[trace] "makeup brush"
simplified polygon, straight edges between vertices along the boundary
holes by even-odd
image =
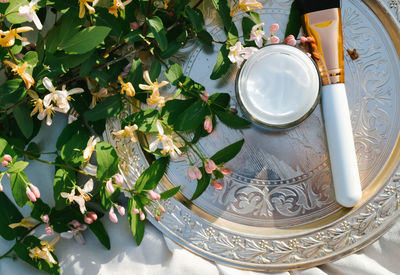
[[[358,168],[348,104],[344,82],[344,56],[340,1],[336,0],[296,0],[302,17],[303,29],[305,34],[314,38],[320,57],[320,61],[324,62],[329,76],[329,81],[324,81],[322,89],[321,100],[330,159],[333,182],[335,191],[336,201],[343,206],[348,207],[352,207],[360,201],[362,194]]]

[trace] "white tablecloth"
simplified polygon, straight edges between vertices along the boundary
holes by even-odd
[[[87,275],[98,274],[108,275],[115,274],[135,274],[202,275],[225,274],[229,275],[244,274],[256,274],[256,272],[238,270],[208,261],[180,247],[164,236],[148,222],[146,226],[146,233],[141,246],[137,247],[132,236],[126,217],[121,218],[118,224],[111,223],[106,216],[102,219],[110,236],[111,242],[111,250],[106,250],[89,230],[84,233],[87,242],[83,247],[72,240],[62,239],[56,246],[55,251],[59,259],[62,273],[66,275],[77,274],[83,274]],[[400,274],[400,219],[394,226],[376,242],[359,252],[332,263],[305,270],[279,273],[277,274],[300,274],[304,275],[331,274],[357,274],[361,275]],[[52,184],[54,168],[48,165],[32,161],[26,171],[31,182],[39,186],[43,200],[53,205]],[[55,151],[55,142],[65,122],[65,116],[56,116],[52,128],[43,124],[39,136],[34,139],[39,144],[42,151]],[[0,275],[43,274],[21,260],[12,261],[9,257],[0,261]],[[0,255],[8,250],[13,244],[0,238]],[[10,196],[10,185],[3,180],[5,192]],[[26,216],[31,211],[28,205],[21,210]],[[36,230],[37,235],[44,234],[44,226]],[[42,155],[42,159],[53,160],[51,155]]]

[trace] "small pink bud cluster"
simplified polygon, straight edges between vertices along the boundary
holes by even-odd
[[[312,37],[307,37],[301,36],[300,38],[300,42],[303,43],[311,43],[315,42],[314,38]]]
[[[50,236],[54,234],[54,229],[50,226],[49,222],[50,220],[48,214],[44,214],[46,215],[41,216],[41,220],[45,223],[46,223],[45,231],[48,236]]]
[[[206,159],[204,162],[205,171],[209,174],[213,174],[213,171],[218,170],[224,175],[229,175],[231,174],[231,170],[229,168],[222,166],[217,166],[214,161],[210,159]],[[213,180],[211,184],[216,190],[220,190],[223,188],[223,184],[220,182],[216,180]]]
[[[98,217],[96,213],[92,211],[88,212],[87,212],[84,218],[84,222],[87,224],[91,224],[95,221],[96,221]]]
[[[149,190],[148,193],[149,197],[153,200],[160,200],[161,197],[160,194],[152,190]]]
[[[142,222],[145,218],[145,215],[141,209],[134,208],[132,211],[132,213],[136,215],[137,214],[139,214],[139,218]]]
[[[38,188],[34,185],[31,183],[30,182],[28,186],[26,186],[26,194],[30,201],[31,200],[32,202],[36,202],[37,199],[40,198],[40,192]]]
[[[155,218],[155,220],[159,222],[161,219],[162,214],[166,212],[165,208],[161,205],[159,205],[157,210],[156,210],[154,218]]]
[[[190,179],[193,180],[197,179],[198,180],[202,178],[202,174],[200,170],[197,166],[189,166],[187,174]]]
[[[280,41],[279,37],[275,36],[274,34],[278,31],[279,27],[279,26],[280,25],[275,23],[270,26],[271,37],[270,39],[271,43],[275,44],[280,42]]]
[[[114,206],[116,206],[115,207],[120,215],[123,216],[125,215],[125,209],[124,207],[117,204],[115,204],[115,205],[111,207],[109,213],[109,218],[111,222],[116,223],[118,222],[118,218],[114,211]]]
[[[212,120],[210,116],[206,116],[204,121],[204,125],[203,126],[205,130],[209,133],[211,133],[213,129],[213,124]]]
[[[297,42],[294,36],[292,35],[290,35],[286,37],[283,42],[285,44],[293,46],[296,46]]]
[[[12,163],[12,157],[8,154],[7,154],[3,156],[3,161],[1,163],[3,167],[6,167],[11,161]]]
[[[109,194],[113,194],[115,191],[115,187],[113,181],[114,179],[115,184],[120,185],[124,184],[123,183],[123,176],[119,174],[116,174],[106,182],[106,190],[107,190]]]

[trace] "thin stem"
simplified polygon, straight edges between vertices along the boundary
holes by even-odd
[[[10,55],[15,63],[19,63],[18,62],[14,55],[8,46],[7,49]]]
[[[199,0],[193,7],[192,9],[196,9],[203,1],[204,0]]]
[[[188,145],[202,161],[205,159],[203,155],[202,156],[201,152],[197,151],[196,148],[194,148],[192,143],[186,140],[183,136],[184,135],[182,135],[176,131],[175,132],[172,128],[167,125],[170,129],[172,129],[172,131],[178,135],[185,143],[185,145]]]

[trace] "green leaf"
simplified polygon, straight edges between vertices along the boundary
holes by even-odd
[[[213,38],[210,33],[204,30],[202,30],[196,34],[198,39],[204,44],[208,47],[212,47],[214,45],[212,44]]]
[[[209,110],[206,104],[201,100],[200,100],[198,101],[197,101],[186,109],[176,120],[174,124],[174,126],[175,130],[182,131],[187,131],[194,130],[201,125],[204,121],[206,116],[209,115]]]
[[[17,235],[21,236],[26,233],[27,229],[22,227],[18,227],[13,230],[8,225],[13,223],[17,223],[21,221],[23,217],[17,208],[7,196],[4,192],[0,192],[0,235],[6,240],[11,240],[15,239]]]
[[[96,121],[102,119],[111,117],[116,115],[120,113],[123,109],[123,103],[119,94],[114,96],[108,97],[103,101],[99,103],[92,109],[85,112],[83,116],[89,121]]]
[[[130,32],[124,37],[126,43],[132,43],[142,41],[142,37],[143,37],[140,30],[134,30]]]
[[[255,22],[248,17],[243,17],[242,19],[242,23],[243,37],[246,42],[250,37],[250,33],[253,26],[256,25]]]
[[[93,51],[88,59],[82,63],[79,74],[80,76],[84,76],[88,75],[93,68],[96,63],[97,59],[99,59],[99,57],[97,51]]]
[[[18,14],[18,10],[20,6],[27,5],[29,5],[29,2],[26,0],[9,0],[10,3],[5,12],[6,16],[8,22],[12,24],[19,24],[27,21],[24,17],[20,17]]]
[[[155,40],[156,40],[161,51],[163,51],[167,50],[168,45],[168,41],[166,35],[166,31],[163,24],[162,20],[157,16],[153,16],[152,18],[147,20],[147,24],[149,25],[151,33],[154,35]]]
[[[32,74],[33,70],[33,69],[38,63],[38,53],[35,51],[30,51],[25,54],[23,59],[21,60],[28,63],[29,65],[26,70],[27,73]]]
[[[83,54],[90,51],[96,47],[102,42],[103,42],[106,37],[111,30],[111,28],[103,26],[92,26],[84,29],[80,31],[68,40],[63,44],[58,46],[63,50],[71,54]]]
[[[26,91],[27,91],[24,84],[21,83],[23,83],[22,79],[18,78],[16,79],[8,80],[0,86],[0,100],[2,107],[6,106],[8,104],[14,104],[18,102],[23,99],[26,95]]]
[[[96,157],[98,166],[97,169],[97,178],[98,178],[100,182],[102,182],[110,178],[118,172],[118,167],[119,159],[117,154],[114,148],[108,143],[103,141],[96,144]]]
[[[8,169],[8,173],[16,173],[20,172],[26,168],[29,163],[24,161],[20,161],[13,163],[11,167]]]
[[[250,15],[251,20],[257,24],[258,24],[262,23],[261,18],[259,14],[260,13],[258,13],[254,11],[249,11],[251,12],[248,12],[249,17]]]
[[[233,46],[237,42],[239,38],[238,33],[238,31],[234,22],[232,22],[230,27],[227,33],[227,41],[226,41],[228,45],[232,45]]]
[[[26,194],[26,187],[28,182],[28,178],[24,172],[17,172],[19,173],[14,173],[12,174],[10,179],[12,192],[14,199],[18,206],[23,207],[29,199],[28,198]]]
[[[161,193],[160,195],[161,199],[163,199],[164,200],[169,198],[172,197],[179,192],[181,186],[176,186],[178,187],[175,187]]]
[[[8,154],[12,156],[14,160],[15,158],[16,160],[16,154],[14,150],[12,148],[8,143],[7,140],[4,139],[0,137],[0,156],[5,156],[3,155]]]
[[[145,191],[154,189],[158,184],[163,176],[167,168],[169,161],[169,157],[161,157],[153,162],[145,171],[141,174],[136,182],[135,187],[136,192],[139,193],[145,190]]]
[[[212,3],[222,19],[225,30],[229,30],[230,27],[232,22],[232,18],[230,15],[230,8],[227,0],[212,0]]]
[[[193,104],[195,100],[193,99],[182,100],[178,99],[174,99],[166,102],[165,106],[162,108],[161,115],[163,119],[167,121],[169,125],[174,125],[176,121],[184,112],[187,109]]]
[[[211,103],[210,107],[215,111],[226,111],[226,109],[229,105],[230,99],[230,95],[227,93],[213,93],[209,98],[209,100]]]
[[[61,149],[64,144],[68,142],[79,129],[83,130],[84,128],[81,124],[81,122],[80,121],[76,121],[72,123],[67,125],[63,130],[59,136],[56,143],[56,147],[59,151]]]
[[[27,104],[21,104],[17,106],[13,109],[13,111],[14,117],[16,121],[18,126],[25,137],[28,138],[32,135],[33,131],[33,120],[31,116],[30,115],[30,111]]]
[[[41,217],[46,214],[50,214],[50,207],[39,198],[35,203],[31,203],[32,210],[30,216],[39,221],[41,221]]]
[[[183,42],[172,40],[174,41],[169,41],[168,46],[168,48],[160,53],[160,57],[163,59],[167,59],[174,55],[177,51],[181,49],[184,43]]]
[[[236,129],[240,129],[249,127],[251,124],[251,122],[243,118],[233,114],[229,111],[227,112],[223,112],[217,111],[216,113],[219,119],[226,125],[232,128]]]
[[[204,167],[200,167],[202,168],[199,168],[202,174],[202,178],[201,179],[197,181],[197,184],[196,189],[191,199],[191,200],[195,200],[197,198],[206,190],[209,185],[211,179],[211,175],[205,172],[205,168]]]
[[[185,13],[186,15],[189,19],[195,31],[198,32],[202,31],[203,27],[203,17],[200,11],[199,10],[195,10],[191,8],[188,6],[186,6],[185,9]]]
[[[113,194],[108,193],[107,189],[106,189],[104,184],[103,184],[99,192],[100,197],[100,201],[101,205],[104,210],[109,210],[113,205],[115,200],[119,197],[120,193],[120,189],[116,189]]]
[[[244,143],[244,139],[241,140],[230,145],[226,147],[214,154],[211,158],[217,165],[219,165],[223,163],[225,163],[234,158],[240,151]]]
[[[137,125],[139,131],[148,133],[153,132],[157,132],[156,121],[159,117],[159,114],[157,110],[152,108],[150,109],[142,110],[138,112],[134,113],[124,120],[125,124],[122,126],[125,126],[133,123]]]
[[[218,54],[217,60],[212,72],[211,76],[210,74],[210,79],[215,80],[220,78],[226,74],[229,68],[232,63],[230,61],[228,57],[229,51],[225,45],[222,45]]]
[[[171,84],[176,86],[179,82],[184,76],[182,69],[180,65],[175,63],[172,63],[172,64],[166,72],[164,73],[168,80]]]
[[[56,171],[54,178],[53,187],[53,194],[55,203],[55,207],[58,211],[66,207],[66,199],[61,197],[60,192],[70,193],[72,189],[76,183],[76,174],[74,171],[61,168]]]
[[[128,219],[130,224],[131,230],[137,244],[139,246],[142,241],[144,236],[145,226],[145,220],[141,221],[139,215],[140,214],[133,214],[132,211],[134,209],[140,209],[144,212],[143,206],[140,200],[136,196],[130,198],[128,204]]]
[[[293,1],[292,5],[291,6],[289,17],[289,19],[286,27],[285,36],[286,37],[289,35],[293,35],[296,39],[300,31],[301,25],[301,21],[300,14],[298,6],[297,1]]]
[[[104,226],[100,220],[97,220],[92,223],[88,225],[89,229],[93,232],[103,246],[107,248],[108,250],[111,248],[109,235],[108,234]]]
[[[160,76],[161,68],[161,63],[157,60],[155,60],[151,65],[149,73],[150,79],[158,79],[159,74]]]
[[[62,160],[68,164],[72,165],[73,166],[78,166],[82,164],[84,160],[83,157],[83,150],[85,149],[90,136],[88,130],[84,129],[82,129],[77,131],[75,135],[62,146],[60,154]]]

